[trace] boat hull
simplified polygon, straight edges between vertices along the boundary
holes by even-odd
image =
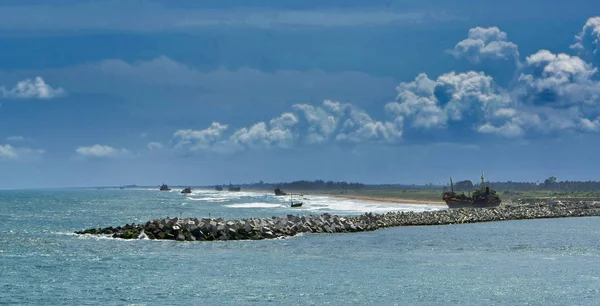
[[[498,207],[501,203],[501,201],[468,201],[446,201],[447,206],[450,208],[483,208]]]

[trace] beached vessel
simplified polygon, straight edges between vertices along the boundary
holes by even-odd
[[[496,191],[485,185],[484,175],[482,170],[480,186],[473,191],[472,195],[458,194],[454,191],[454,188],[451,176],[450,179],[451,190],[448,192],[444,192],[442,197],[450,209],[451,208],[482,207],[497,207],[501,204],[501,200]]]
[[[241,187],[237,186],[234,186],[230,183],[228,188],[228,192],[229,191],[237,192],[241,190]]]
[[[283,192],[280,188],[276,188],[274,191],[274,192],[276,196],[280,196],[287,195],[287,193]]]
[[[223,187],[217,185],[216,187],[215,185],[215,190],[218,191],[222,191],[223,189]]]
[[[182,194],[190,194],[192,193],[192,189],[189,187],[186,188],[181,191]]]
[[[168,185],[163,183],[160,188],[159,190],[162,191],[168,191],[172,190],[168,187]]]

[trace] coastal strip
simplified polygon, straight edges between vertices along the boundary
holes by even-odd
[[[127,224],[121,227],[110,227],[84,230],[75,232],[77,234],[104,235],[112,235],[113,238],[134,239],[146,238],[151,239],[164,239],[182,241],[247,240],[253,240],[272,239],[293,236],[300,233],[344,233],[370,231],[389,227],[408,226],[444,225],[470,223],[528,219],[600,216],[600,202],[592,201],[563,201],[544,200],[540,202],[525,204],[506,204],[496,208],[464,208],[419,212],[390,212],[382,214],[367,213],[357,216],[340,216],[328,214],[300,216],[289,215],[285,216],[268,218],[253,218],[238,220],[227,220],[220,218],[165,218],[152,220],[142,224]]]
[[[417,199],[407,199],[391,197],[385,197],[369,196],[359,195],[337,194],[317,194],[324,196],[334,198],[346,199],[351,200],[359,200],[365,202],[379,202],[400,204],[423,205],[438,205],[446,207],[446,203],[442,201],[421,200]]]

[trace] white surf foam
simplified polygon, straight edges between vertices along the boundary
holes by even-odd
[[[286,207],[282,205],[274,203],[240,203],[238,204],[234,204],[224,205],[222,206],[233,208],[273,208]]]
[[[194,201],[202,201],[219,202],[224,202],[228,200],[229,199],[216,197],[197,198],[191,197],[187,197],[187,199]]]
[[[336,211],[354,213],[373,212],[378,213],[396,211],[425,211],[438,210],[443,207],[436,205],[404,204],[381,202],[364,201],[352,199],[347,199],[322,196],[306,196],[310,200],[301,200],[304,202],[303,209],[314,211]]]

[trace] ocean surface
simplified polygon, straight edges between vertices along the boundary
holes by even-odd
[[[253,241],[182,242],[149,240],[125,240],[73,234],[73,231],[95,227],[120,226],[129,223],[144,223],[150,219],[168,217],[221,217],[231,219],[326,213],[354,216],[366,212],[445,209],[439,206],[374,203],[305,195],[303,209],[290,209],[288,197],[275,197],[271,193],[196,191],[190,195],[146,189],[73,189],[69,190],[0,190],[0,304],[37,305],[198,305],[363,305],[598,305],[600,298],[600,218],[576,218],[512,221],[442,226],[400,227],[361,233],[337,234],[306,234],[284,239]]]

